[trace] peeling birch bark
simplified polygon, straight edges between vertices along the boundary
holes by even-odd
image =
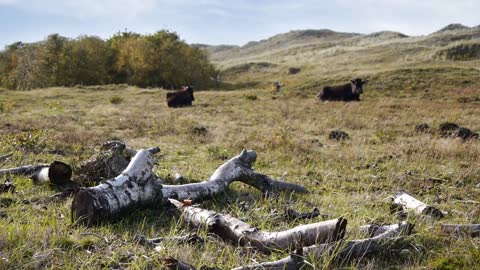
[[[316,245],[305,247],[300,251],[296,251],[296,253],[277,261],[257,264],[235,268],[234,270],[272,269],[279,270],[283,269],[294,270],[302,269],[308,260],[313,259],[317,261],[321,260],[324,256],[333,256],[334,262],[338,264],[342,264],[355,259],[359,259],[388,248],[388,245],[403,236],[411,233],[412,224],[406,222],[402,222],[396,226],[390,226],[391,229],[371,238],[361,239],[357,240],[341,241],[334,243]]]
[[[42,183],[49,182],[53,184],[62,185],[69,182],[71,178],[72,174],[72,170],[70,166],[60,161],[55,161],[50,164],[32,165],[27,165],[15,168],[5,169],[0,170],[0,176],[7,175],[18,175],[27,176],[31,178],[34,182]]]
[[[387,231],[396,230],[397,230],[402,226],[404,227],[403,228],[407,230],[405,233],[406,235],[410,234],[414,227],[414,225],[403,221],[402,223],[387,225],[370,224],[362,226],[359,227],[360,232],[369,236],[369,237],[373,237],[383,233]]]
[[[274,270],[296,270],[301,269],[306,266],[306,264],[303,255],[303,249],[299,249],[294,253],[285,258],[276,261],[261,263],[254,264],[247,266],[238,267],[231,270],[259,270],[263,269]]]
[[[321,243],[325,243],[338,241],[344,237],[347,221],[342,218],[326,221],[298,226],[288,230],[276,232],[269,232],[263,231],[229,215],[224,215],[208,210],[191,206],[184,206],[181,202],[171,199],[169,199],[178,209],[182,211],[184,220],[188,223],[196,227],[205,226],[212,232],[218,235],[225,240],[229,240],[244,246],[252,246],[264,252],[269,252],[276,249],[284,250],[302,248],[300,247]]]
[[[464,235],[472,237],[480,237],[480,224],[441,224],[441,229],[443,233],[455,235]]]
[[[275,180],[265,175],[258,173],[252,169],[252,164],[256,158],[256,152],[243,150],[241,154],[229,160],[219,167],[207,181],[182,185],[164,185],[151,174],[154,163],[154,154],[160,151],[157,147],[147,150],[141,150],[136,153],[125,170],[118,176],[94,187],[86,188],[81,188],[76,192],[72,204],[72,221],[81,223],[85,225],[93,225],[104,219],[117,216],[122,212],[129,209],[163,202],[170,198],[180,200],[200,200],[212,197],[225,191],[232,182],[239,181],[252,186],[265,193],[290,192],[306,192],[305,188],[299,185]]]
[[[395,195],[394,199],[394,203],[397,204],[402,205],[403,208],[413,210],[416,214],[423,215],[428,215],[432,216],[436,218],[442,218],[445,216],[444,215],[441,211],[434,207],[428,205],[423,202],[420,201],[403,191],[401,191]]]

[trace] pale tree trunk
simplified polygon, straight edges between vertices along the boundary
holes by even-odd
[[[184,206],[181,202],[171,199],[170,200],[175,206],[182,211],[184,220],[189,224],[196,227],[205,226],[212,232],[218,235],[223,239],[245,246],[251,246],[268,253],[272,250],[289,250],[320,243],[336,242],[344,237],[347,221],[343,218],[297,226],[297,227],[288,230],[276,232],[269,232],[263,231],[229,215],[220,214],[213,211],[191,206]]]
[[[252,169],[252,165],[256,158],[256,152],[243,150],[241,154],[229,160],[219,167],[208,180],[202,182],[182,185],[164,185],[152,175],[154,160],[153,154],[158,153],[161,149],[153,148],[148,150],[141,150],[136,153],[125,170],[118,176],[94,187],[80,189],[76,192],[72,205],[72,221],[88,225],[93,225],[104,219],[117,216],[128,209],[160,203],[169,198],[180,200],[200,200],[210,198],[225,191],[232,182],[239,181],[255,187],[264,193],[293,192],[306,192],[305,188],[299,185],[275,180],[265,175],[258,173]]]
[[[441,224],[441,231],[447,234],[460,235],[475,237],[480,237],[480,224]]]
[[[423,215],[428,215],[432,216],[436,218],[443,218],[444,216],[442,212],[436,208],[428,205],[423,202],[420,201],[403,191],[399,191],[395,196],[394,199],[394,203],[397,204],[401,205],[404,209],[413,210],[416,214]]]
[[[318,261],[327,256],[333,256],[334,263],[341,264],[356,259],[360,259],[366,256],[383,250],[389,247],[389,244],[410,233],[413,225],[405,222],[388,227],[392,229],[387,231],[386,231],[374,237],[370,238],[356,240],[342,241],[335,243],[315,245],[303,248],[301,251],[297,249],[296,253],[277,261],[256,264],[248,266],[244,266],[233,269],[236,270],[248,270],[261,269],[280,270],[284,269],[293,270],[303,269],[304,266],[310,264],[306,262],[311,259]]]
[[[19,167],[7,169],[0,169],[0,176],[9,175],[17,175],[26,176],[32,179],[34,182],[41,183],[47,182],[58,185],[62,185],[70,182],[72,174],[72,170],[70,166],[62,162],[58,161],[55,161],[50,164],[32,165],[27,165]]]

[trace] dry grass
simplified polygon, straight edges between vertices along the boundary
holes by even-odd
[[[300,196],[281,196],[277,199],[263,200],[258,192],[238,183],[226,194],[203,204],[207,208],[225,211],[265,229],[290,228],[299,222],[287,223],[269,214],[280,213],[286,205],[306,211],[315,206],[332,217],[344,216],[349,220],[348,237],[359,237],[356,225],[371,222],[396,222],[396,216],[389,213],[386,199],[400,189],[405,189],[415,196],[448,212],[444,222],[479,223],[480,217],[478,204],[463,203],[469,200],[480,201],[480,145],[478,140],[463,142],[459,140],[442,138],[434,134],[418,134],[414,130],[416,124],[427,123],[434,128],[444,121],[453,121],[478,132],[480,128],[480,108],[475,101],[460,102],[458,98],[480,96],[480,88],[459,86],[454,88],[433,89],[429,98],[408,89],[387,93],[367,87],[360,103],[316,102],[311,91],[274,94],[266,90],[251,89],[229,92],[198,92],[193,108],[168,109],[164,102],[165,92],[157,89],[118,88],[98,89],[56,88],[23,92],[1,91],[0,104],[8,104],[8,110],[0,111],[0,154],[14,152],[14,157],[0,166],[7,167],[59,159],[74,165],[86,157],[105,140],[119,137],[135,148],[160,146],[162,154],[154,171],[167,180],[173,172],[179,171],[191,182],[208,178],[215,168],[244,148],[257,150],[258,156],[255,169],[275,177],[285,176],[287,180],[307,186],[312,193]],[[70,201],[39,206],[22,202],[56,193],[52,187],[33,185],[28,179],[16,178],[17,194],[0,194],[0,199],[11,198],[13,202],[0,208],[0,267],[4,269],[33,268],[73,269],[82,267],[88,269],[111,268],[149,269],[162,267],[160,258],[167,256],[177,257],[194,265],[217,265],[226,269],[256,260],[261,261],[285,256],[279,252],[267,257],[249,249],[239,248],[215,238],[211,239],[203,246],[168,244],[158,252],[133,243],[133,236],[138,233],[150,236],[183,234],[189,228],[162,208],[138,210],[115,222],[92,228],[72,227],[69,218]],[[414,268],[450,267],[472,269],[478,266],[478,240],[440,236],[438,223],[411,216],[411,221],[417,224],[416,234],[409,239],[410,247],[398,258],[387,257],[353,262],[352,267],[376,269],[387,267]],[[328,133],[336,128],[350,133],[351,139],[343,142],[328,141]],[[317,268],[330,268],[328,260],[315,263]],[[431,185],[429,178],[444,179],[443,184]],[[250,206],[245,213],[241,211],[239,205],[242,200]],[[107,241],[85,233],[91,232],[106,237]],[[52,150],[63,150],[64,156],[53,154]],[[115,97],[122,97],[121,103],[110,102]],[[389,78],[378,75],[378,81]]]

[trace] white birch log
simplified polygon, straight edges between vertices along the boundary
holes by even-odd
[[[316,245],[305,247],[301,251],[296,251],[296,253],[277,261],[257,264],[235,268],[232,270],[251,270],[272,269],[279,270],[283,269],[294,270],[302,269],[310,259],[317,261],[321,260],[325,256],[333,256],[335,263],[339,264],[348,262],[354,259],[360,259],[366,256],[380,251],[388,247],[388,244],[410,233],[413,225],[409,223],[404,222],[394,226],[390,226],[391,230],[386,231],[374,237],[370,238],[356,240],[342,241],[339,242]]]
[[[80,189],[76,192],[72,205],[72,221],[88,225],[93,225],[104,219],[117,216],[122,212],[132,208],[161,203],[169,198],[180,200],[200,200],[212,197],[225,191],[232,182],[241,181],[258,189],[265,193],[276,193],[281,191],[292,192],[306,192],[305,188],[299,185],[275,180],[265,175],[258,173],[252,169],[252,164],[256,158],[256,152],[243,150],[241,154],[229,160],[219,167],[207,181],[182,185],[164,185],[151,174],[154,163],[154,154],[160,151],[157,147],[152,149],[138,151],[122,174],[112,179],[93,187]]]
[[[438,218],[443,218],[444,216],[442,212],[436,208],[428,205],[423,202],[422,202],[411,196],[404,191],[400,191],[395,195],[394,199],[394,203],[401,205],[405,209],[413,210],[416,214],[423,215],[429,215]]]
[[[7,175],[21,175],[30,177],[34,182],[41,183],[49,182],[53,184],[61,185],[66,183],[70,181],[72,174],[72,170],[70,166],[62,162],[58,161],[55,161],[50,164],[32,165],[27,165],[19,167],[0,170],[0,176]]]
[[[225,240],[229,240],[244,246],[251,246],[265,252],[269,252],[276,249],[284,250],[302,248],[300,247],[321,243],[325,243],[337,241],[344,237],[347,221],[343,218],[297,226],[297,227],[288,230],[276,232],[269,232],[263,231],[227,214],[223,215],[215,212],[192,206],[184,206],[181,202],[171,199],[169,199],[178,209],[182,211],[184,220],[188,223],[196,227],[205,226],[212,232],[218,235]]]
[[[410,234],[413,229],[414,225],[409,223],[407,223],[411,225],[407,226],[406,227],[407,222],[403,221],[403,222],[395,224],[387,225],[386,224],[382,225],[374,224],[370,224],[362,226],[359,227],[360,232],[369,236],[369,237],[373,237],[383,233],[387,231],[396,230],[398,230],[402,225],[404,229],[409,230],[404,234]]]
[[[443,233],[455,235],[464,235],[474,237],[480,237],[480,224],[441,224],[441,229]]]

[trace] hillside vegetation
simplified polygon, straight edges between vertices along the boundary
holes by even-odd
[[[325,81],[342,82],[351,77],[376,77],[380,74],[391,71],[409,69],[429,69],[433,72],[437,69],[461,68],[479,70],[478,45],[480,41],[480,27],[467,27],[456,23],[445,27],[438,31],[426,36],[408,36],[397,32],[385,31],[369,34],[342,33],[329,30],[313,30],[293,31],[256,42],[250,42],[243,46],[202,46],[209,52],[211,61],[221,70],[221,77],[224,83],[242,85],[254,85],[269,89],[274,81],[281,81],[286,83],[289,90],[306,89],[311,85],[322,85]],[[240,68],[246,64],[251,66],[257,63],[263,63],[263,68],[251,69]],[[291,67],[300,68],[300,72],[293,75],[288,72]]]
[[[71,39],[55,34],[48,36],[45,40],[33,43],[27,43],[17,42],[6,47],[5,51],[0,51],[0,86],[10,89],[19,90],[59,86],[120,84],[124,83],[144,87],[178,88],[182,85],[194,85],[198,88],[207,88],[210,84],[210,79],[215,70],[208,60],[206,54],[198,48],[191,46],[180,40],[177,34],[166,31],[160,31],[150,35],[142,35],[130,32],[117,33],[106,41],[94,36],[81,36],[75,39]]]
[[[200,207],[234,216],[262,230],[271,231],[285,230],[301,224],[342,217],[348,220],[346,240],[365,238],[358,227],[369,223],[392,224],[404,220],[416,224],[413,233],[378,253],[347,262],[334,262],[330,253],[314,260],[308,269],[476,269],[480,264],[479,237],[445,235],[440,228],[441,223],[480,224],[480,138],[463,139],[443,134],[438,129],[444,121],[454,123],[478,133],[480,129],[480,62],[476,58],[444,58],[442,51],[466,44],[475,44],[480,36],[480,29],[452,25],[428,36],[414,37],[387,31],[364,35],[323,30],[291,32],[242,47],[195,45],[198,50],[209,50],[211,60],[221,72],[219,88],[236,91],[197,91],[192,107],[173,109],[165,105],[165,90],[160,88],[147,89],[125,84],[42,88],[26,91],[0,90],[0,169],[61,160],[76,168],[98,150],[105,141],[119,138],[135,149],[161,147],[152,171],[168,184],[195,183],[208,179],[216,168],[245,149],[254,149],[258,154],[254,169],[269,176],[305,186],[309,192],[304,194],[283,194],[267,197],[247,185],[234,182],[229,190],[207,201],[195,201]],[[165,269],[164,258],[171,256],[197,267],[206,266],[225,269],[283,258],[288,252],[275,250],[268,254],[225,241],[211,234],[204,228],[190,228],[176,212],[164,205],[153,205],[140,209],[132,209],[119,218],[91,227],[73,224],[70,218],[72,197],[50,201],[49,196],[59,192],[58,186],[34,183],[27,176],[0,177],[0,185],[8,179],[16,186],[15,193],[0,193],[0,269]],[[360,102],[319,102],[313,97],[323,86],[347,81],[353,77],[369,78]],[[392,211],[391,197],[400,190],[404,190],[418,199],[443,211],[445,217],[439,220],[410,212],[400,213]],[[154,249],[136,242],[136,234],[148,237],[184,236],[195,232],[207,241],[202,244],[165,241]],[[322,214],[312,220],[286,220],[283,214],[286,208],[309,213],[315,206]],[[123,52],[139,52],[137,45],[146,43],[133,38]],[[345,140],[335,140],[330,137],[331,130],[349,133]],[[278,92],[271,92],[271,83],[277,80],[288,84]],[[125,54],[132,63],[139,63],[133,54]],[[184,178],[177,181],[174,173],[180,173]]]

